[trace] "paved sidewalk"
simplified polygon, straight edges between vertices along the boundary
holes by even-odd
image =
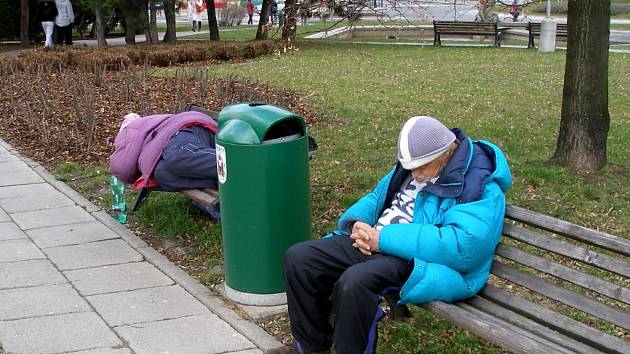
[[[258,353],[281,344],[253,323],[239,317],[202,285],[115,221],[106,213],[57,180],[34,161],[21,157],[8,145],[0,139],[0,342],[6,353],[97,353],[101,354],[148,353]]]

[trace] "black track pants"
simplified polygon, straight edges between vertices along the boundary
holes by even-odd
[[[291,329],[299,351],[306,353],[324,350],[334,344],[337,354],[374,353],[377,337],[376,324],[383,314],[379,306],[382,295],[399,290],[410,275],[413,264],[398,257],[377,253],[370,256],[365,256],[352,246],[353,241],[348,236],[337,236],[329,238],[307,241],[294,245],[286,253],[284,266],[287,289],[288,310],[291,324]],[[335,328],[333,329],[327,320],[335,303]]]

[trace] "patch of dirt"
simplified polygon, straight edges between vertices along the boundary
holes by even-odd
[[[277,340],[286,345],[290,345],[293,341],[293,338],[291,334],[290,325],[287,313],[283,313],[264,320],[258,322],[258,325],[264,329],[268,333],[275,337]]]
[[[303,102],[297,94],[286,90],[273,88],[265,84],[243,81],[231,78],[224,80],[211,80],[198,71],[187,72],[184,68],[177,68],[174,77],[158,77],[151,75],[154,69],[143,67],[120,72],[108,72],[104,77],[75,70],[66,70],[59,73],[40,72],[30,73],[18,72],[3,79],[0,83],[0,136],[26,156],[38,161],[50,168],[65,162],[75,162],[85,164],[106,164],[113,147],[113,143],[124,115],[130,112],[136,112],[142,115],[170,113],[182,111],[187,103],[193,103],[218,112],[223,106],[237,102],[265,102],[282,106],[304,117],[308,125],[319,120],[319,116]]]

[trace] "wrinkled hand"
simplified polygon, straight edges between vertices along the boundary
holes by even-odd
[[[379,238],[380,234],[376,229],[365,223],[358,221],[354,223],[350,237],[354,241],[353,246],[365,255],[370,255],[378,251]]]

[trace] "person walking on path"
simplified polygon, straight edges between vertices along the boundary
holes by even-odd
[[[338,221],[336,230],[324,238],[302,242],[290,247],[283,260],[291,331],[295,340],[293,347],[287,346],[269,350],[267,354],[290,353],[327,353],[334,352],[342,354],[374,353],[377,339],[377,323],[384,315],[378,304],[385,294],[399,292],[401,303],[451,302],[468,298],[477,293],[486,283],[503,226],[505,209],[505,194],[512,182],[509,166],[503,153],[496,145],[484,140],[474,141],[457,128],[450,130],[433,117],[420,116],[409,119],[403,126],[398,139],[397,163],[375,188],[344,212]],[[329,316],[334,307],[335,327],[329,323]]]
[[[310,4],[309,0],[303,0],[303,1],[300,5],[299,9],[299,13],[301,21],[301,25],[303,26],[307,25],[308,18],[310,17]]]
[[[45,42],[44,47],[49,48],[53,46],[53,37],[54,21],[58,13],[56,5],[53,0],[42,0],[38,2],[37,11],[36,15],[42,25],[44,31],[45,37]]]
[[[271,24],[274,25],[277,17],[278,9],[278,4],[276,0],[272,0],[271,9]]]
[[[69,0],[55,0],[56,9],[58,13],[54,20],[55,26],[56,40],[56,44],[60,45],[64,43],[64,41],[66,45],[72,45],[72,25],[74,21],[74,14],[72,4]]]
[[[204,0],[188,0],[189,16],[191,22],[192,20],[192,31],[201,31],[202,21],[202,15],[206,8],[206,4],[205,4]]]
[[[254,6],[252,0],[248,0],[246,6],[246,11],[248,15],[248,20],[247,24],[249,25],[253,25]]]

